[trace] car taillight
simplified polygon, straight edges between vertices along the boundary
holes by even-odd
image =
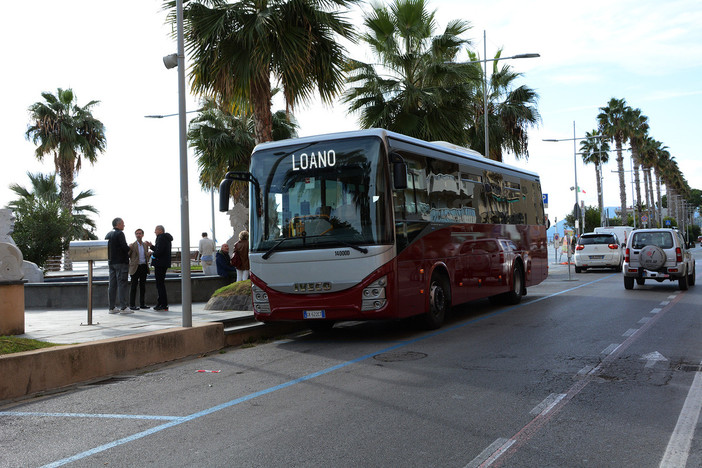
[[[608,248],[612,250],[617,250],[619,246],[617,245],[619,244],[608,244]]]
[[[630,249],[628,248],[626,248],[625,251],[624,261],[628,263],[630,262]]]
[[[576,250],[582,250],[584,249],[584,245],[578,245],[580,244],[576,245]]]
[[[682,262],[682,252],[680,247],[677,247],[676,250],[676,262]]]

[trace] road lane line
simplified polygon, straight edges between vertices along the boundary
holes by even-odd
[[[662,309],[660,308],[655,308],[650,311],[651,314],[655,314],[659,313]]]
[[[642,317],[637,323],[641,324],[645,324],[647,322],[652,318],[649,317]]]
[[[696,372],[696,374],[685,401],[674,430],[672,434],[661,462],[659,468],[674,468],[686,466],[695,430],[702,408],[702,372]]]
[[[625,332],[624,332],[622,336],[626,337],[630,337],[634,335],[638,330],[639,329],[629,329]]]
[[[621,344],[617,344],[613,343],[614,344],[611,344],[600,353],[603,354],[607,355],[617,350],[620,345]]]
[[[65,413],[43,412],[29,412],[7,411],[0,411],[0,416],[24,416],[47,417],[85,418],[122,419],[135,419],[158,420],[178,420],[183,417],[177,416],[144,415],[114,414],[98,414],[76,413]]]
[[[472,468],[487,467],[491,465],[494,461],[498,457],[513,445],[515,441],[510,439],[499,438],[494,442],[480,454],[468,464],[464,468]]]
[[[558,394],[552,393],[538,405],[531,410],[529,414],[536,415],[544,415],[548,413],[559,402],[567,395],[565,394]]]

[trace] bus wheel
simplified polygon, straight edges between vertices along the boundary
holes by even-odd
[[[519,303],[523,295],[524,289],[524,275],[521,266],[515,266],[513,273],[512,286],[511,290],[504,295],[504,303],[511,305],[515,305]]]
[[[431,285],[429,291],[429,310],[423,315],[423,324],[426,329],[436,329],[442,326],[446,314],[450,305],[450,290],[444,277],[438,275],[434,275],[431,281]]]

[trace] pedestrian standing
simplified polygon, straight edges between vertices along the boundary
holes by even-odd
[[[216,267],[214,263],[214,256],[216,248],[214,240],[208,238],[207,232],[203,232],[201,240],[199,241],[198,250],[204,275],[212,275],[217,274]]]
[[[155,232],[156,237],[155,244],[151,246],[152,252],[152,265],[154,268],[155,281],[158,295],[157,303],[153,310],[162,311],[168,311],[168,305],[167,292],[165,286],[165,278],[167,270],[171,265],[171,249],[173,238],[169,233],[166,233],[163,225],[156,225]]]
[[[239,239],[234,245],[233,249],[234,251],[233,256],[238,256],[241,260],[239,264],[235,265],[237,272],[237,281],[242,281],[250,278],[250,266],[248,254],[248,245],[249,235],[248,231],[245,230],[240,232]]]
[[[108,306],[110,314],[115,314],[120,312],[124,314],[132,313],[132,311],[127,309],[127,302],[129,259],[129,248],[123,230],[125,226],[124,222],[122,218],[116,217],[112,222],[113,230],[106,235],[105,239],[108,239],[108,265],[109,273],[108,296]],[[119,310],[115,307],[119,301]]]
[[[129,245],[129,273],[131,276],[131,285],[129,301],[130,306],[130,310],[149,309],[145,304],[145,298],[146,280],[149,273],[148,261],[150,257],[148,243],[143,242],[144,231],[138,228],[135,232],[136,241]],[[137,285],[139,288],[139,307],[136,306],[136,299]]]

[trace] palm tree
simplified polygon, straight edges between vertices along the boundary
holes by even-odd
[[[586,139],[580,142],[580,151],[582,155],[583,162],[586,164],[594,164],[595,166],[597,184],[598,206],[600,211],[601,221],[601,226],[605,226],[605,215],[602,188],[602,165],[609,161],[609,155],[610,147],[608,141],[598,137],[602,136],[595,129],[591,132],[586,132]]]
[[[627,124],[626,136],[631,146],[635,192],[636,203],[634,204],[635,214],[635,225],[640,222],[643,205],[641,194],[640,179],[639,169],[641,164],[641,154],[643,142],[647,135],[649,127],[648,122],[648,117],[642,114],[640,109],[627,108],[625,112],[625,120]]]
[[[30,182],[30,189],[18,184],[11,184],[10,188],[19,198],[8,203],[8,207],[14,210],[18,210],[24,205],[40,202],[54,203],[61,200],[60,190],[54,173],[45,175],[40,173],[34,174],[27,172]],[[87,199],[95,195],[91,189],[81,192],[72,199],[73,210],[71,220],[70,231],[63,237],[70,240],[94,240],[98,238],[94,233],[96,226],[95,220],[91,219],[89,213],[99,214],[98,210],[92,205],[81,204]],[[71,192],[78,186],[74,183]]]
[[[288,109],[309,99],[316,89],[324,102],[329,103],[340,93],[343,85],[343,66],[346,61],[345,51],[339,39],[353,39],[353,25],[345,20],[344,16],[330,8],[346,9],[358,0],[282,0],[266,2],[243,0],[230,4],[222,0],[190,1],[184,9],[184,31],[187,48],[193,59],[190,77],[193,91],[201,95],[216,96],[220,102],[237,103],[234,110],[253,115],[255,140],[259,143],[272,140],[272,114],[271,109],[272,89],[271,80],[277,81],[282,88]],[[174,0],[165,5],[170,10],[169,19],[175,21]]]
[[[188,131],[188,139],[197,157],[200,185],[205,189],[212,190],[218,187],[223,175],[230,171],[239,170],[247,170],[250,162],[250,157],[255,145],[254,128],[254,118],[250,115],[238,116],[226,111],[231,106],[219,106],[213,99],[206,99],[198,116],[191,121]],[[272,140],[281,140],[297,136],[297,125],[292,118],[283,111],[277,111],[272,116]],[[246,183],[234,183],[232,188],[234,199],[238,202],[246,204]]]
[[[367,31],[360,39],[369,45],[379,65],[351,60],[348,65],[350,86],[341,100],[349,105],[350,112],[360,111],[360,127],[365,128],[379,127],[427,140],[443,140],[460,145],[468,144],[465,131],[470,113],[465,104],[479,81],[473,67],[454,63],[458,54],[470,42],[460,36],[470,29],[469,23],[461,20],[452,20],[441,33],[436,33],[435,11],[428,11],[425,0],[395,0],[388,5],[374,4],[371,11],[365,15],[364,22]]]
[[[626,101],[623,99],[618,99],[612,98],[605,107],[601,107],[598,116],[598,132],[607,137],[610,141],[614,141],[617,154],[617,162],[619,178],[621,213],[622,225],[626,225],[628,218],[626,199],[626,189],[622,150],[622,145],[626,138],[627,125],[626,120]]]
[[[103,123],[92,115],[91,109],[100,101],[91,101],[83,107],[79,106],[72,89],[58,89],[56,95],[48,92],[42,92],[43,101],[32,104],[29,108],[31,123],[25,135],[36,145],[35,155],[41,162],[46,154],[53,154],[56,172],[60,179],[60,201],[62,209],[70,215],[73,211],[73,202],[74,176],[80,171],[83,157],[93,165],[96,161],[99,153],[104,152],[106,143],[105,130]],[[72,261],[65,251],[64,266],[66,270],[72,270]]]
[[[523,157],[528,160],[528,138],[527,129],[538,124],[541,118],[537,108],[538,94],[532,89],[524,85],[514,87],[515,81],[523,75],[513,71],[509,64],[499,65],[498,60],[503,52],[499,48],[492,63],[493,71],[487,83],[487,103],[489,146],[490,154],[485,156],[494,160],[503,161],[503,151],[511,152],[517,159]],[[471,97],[470,107],[471,111],[470,123],[467,130],[471,148],[480,152],[484,151],[485,141],[484,95],[481,85]],[[473,67],[482,81],[484,74],[479,63],[473,63]],[[480,61],[479,56],[469,51],[470,62]]]

